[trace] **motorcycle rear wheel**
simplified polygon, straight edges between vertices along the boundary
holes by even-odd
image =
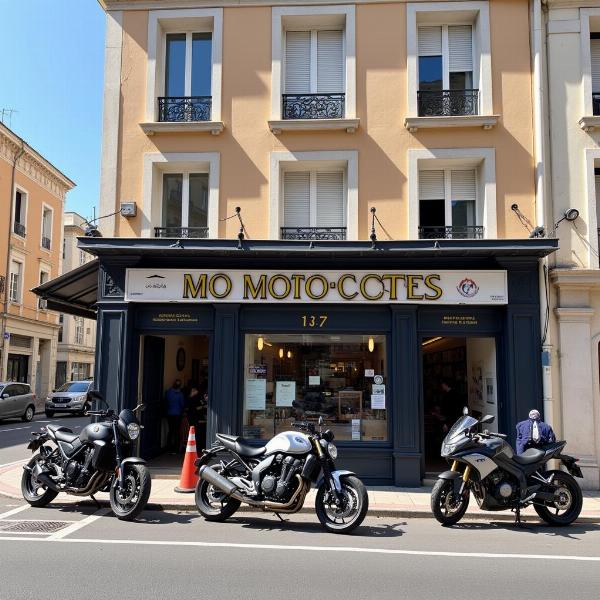
[[[37,462],[43,460],[39,453],[32,457],[24,469],[21,480],[21,489],[23,497],[32,507],[44,507],[55,499],[59,493],[46,487],[41,484],[35,479],[31,470]]]
[[[362,523],[367,513],[369,503],[367,491],[363,483],[358,477],[348,476],[341,480],[343,504],[339,507],[335,503],[332,493],[327,490],[324,484],[319,487],[315,500],[315,508],[317,516],[322,525],[328,532],[344,534],[350,533]]]
[[[553,490],[557,496],[557,503],[551,507],[534,504],[534,508],[540,518],[550,525],[557,526],[567,526],[574,522],[578,517],[582,509],[583,499],[582,491],[576,480],[568,473],[558,470],[543,472],[543,477],[548,478],[553,475],[553,482],[559,486],[559,490]]]
[[[195,493],[195,500],[198,511],[207,521],[222,522],[228,519],[238,510],[241,505],[240,501],[234,498],[228,497],[222,492],[206,481],[201,479],[197,482]]]
[[[435,518],[439,522],[444,526],[449,526],[454,525],[460,521],[465,514],[469,504],[470,495],[468,489],[458,501],[454,499],[454,485],[452,480],[439,479],[434,486],[431,495],[431,508]]]
[[[144,465],[136,464],[126,466],[125,479],[125,489],[120,488],[118,478],[115,478],[110,488],[109,497],[112,511],[119,520],[128,521],[134,520],[144,509],[148,501],[151,490],[151,477],[147,468]]]

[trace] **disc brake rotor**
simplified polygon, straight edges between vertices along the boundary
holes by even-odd
[[[572,495],[569,489],[565,487],[560,487],[555,493],[555,498],[554,502],[557,509],[562,510],[568,510],[572,503]]]
[[[119,502],[123,504],[127,504],[131,502],[135,499],[137,491],[137,483],[135,477],[132,475],[127,475],[125,482],[125,490],[119,486],[117,489],[117,495]]]
[[[341,494],[342,498],[341,499],[340,505],[335,504],[335,499],[332,493],[329,497],[329,500],[327,504],[328,508],[326,512],[332,520],[349,518],[356,510],[358,502],[358,496],[355,489],[343,486]]]

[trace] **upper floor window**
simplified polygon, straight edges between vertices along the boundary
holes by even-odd
[[[79,252],[79,265],[83,265],[86,263],[87,257],[85,251],[81,250]]]
[[[184,172],[182,173],[164,173],[162,177],[162,225],[155,228],[155,237],[186,237],[203,238],[208,236],[208,173],[196,173]]]
[[[15,192],[14,210],[13,229],[14,233],[22,237],[26,237],[27,194],[18,188]]]
[[[42,285],[50,279],[50,275],[47,271],[41,270],[39,280],[39,284]],[[38,308],[41,310],[47,310],[47,300],[40,297],[38,300]]]
[[[212,34],[208,32],[167,33],[166,42],[164,96],[159,98],[159,121],[207,121],[211,119],[211,108]]]
[[[53,211],[48,207],[44,206],[42,213],[41,246],[49,251],[51,249],[52,227]]]
[[[594,115],[600,115],[600,32],[592,32],[590,36],[591,74],[592,82],[592,109]]]
[[[281,239],[318,239],[341,240],[346,239],[346,197],[344,172],[340,170],[332,171],[286,171],[283,175],[283,225],[281,232]]]
[[[345,117],[344,50],[344,35],[342,30],[309,30],[305,31],[287,31],[285,35],[285,65],[284,92],[282,102],[282,115],[284,119],[308,119],[341,118]]]
[[[22,283],[23,266],[21,262],[13,260],[11,263],[10,279],[9,292],[10,301],[14,303],[21,303]]]
[[[84,322],[83,318],[79,317],[74,317],[75,325],[75,344],[80,345],[84,344]]]
[[[59,316],[59,321],[58,338],[58,342],[61,343],[63,342],[64,321],[64,314],[60,313]]]
[[[476,115],[478,111],[478,90],[473,88],[473,60],[472,25],[444,25],[442,26],[422,26],[418,28],[418,74],[419,78],[418,101],[418,116]]]

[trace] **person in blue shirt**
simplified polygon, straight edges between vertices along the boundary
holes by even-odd
[[[179,441],[181,422],[185,407],[185,398],[181,386],[181,381],[177,378],[171,387],[166,391],[166,405],[168,428],[167,449],[174,455],[179,448]]]
[[[540,412],[534,409],[530,411],[527,420],[519,422],[516,427],[517,433],[516,448],[518,454],[522,454],[527,449],[531,447],[539,447],[557,441],[551,426],[541,420]]]

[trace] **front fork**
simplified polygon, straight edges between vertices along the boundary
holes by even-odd
[[[341,496],[336,487],[332,476],[328,457],[325,454],[318,439],[313,441],[313,446],[321,463],[322,467],[324,481],[328,484],[330,493],[334,496],[336,506],[340,506],[342,500]]]
[[[120,489],[123,490],[125,489],[125,475],[124,470],[121,465],[123,458],[121,451],[118,434],[117,425],[116,421],[113,421],[112,425],[115,447],[116,458],[117,464],[117,475]]]
[[[466,465],[465,469],[462,475],[462,481],[459,492],[459,495],[462,495],[470,477],[472,467],[470,465]],[[458,472],[459,470],[459,461],[454,460],[451,467],[451,471]]]

